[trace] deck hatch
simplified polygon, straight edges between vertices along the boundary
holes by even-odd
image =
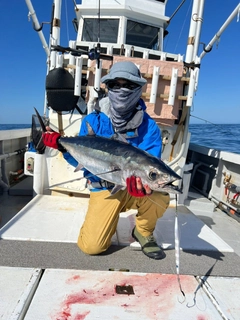
[[[134,295],[135,294],[133,288],[133,286],[129,285],[116,285],[116,288],[115,289],[117,294],[123,294],[132,295],[132,294]]]

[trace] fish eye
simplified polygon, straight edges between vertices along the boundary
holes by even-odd
[[[157,179],[158,174],[156,172],[152,171],[150,171],[149,174],[149,179],[153,181]]]

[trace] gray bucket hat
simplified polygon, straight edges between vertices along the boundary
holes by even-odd
[[[107,75],[102,77],[101,80],[102,83],[106,83],[117,78],[120,78],[128,80],[141,86],[143,86],[147,83],[146,79],[142,78],[141,75],[140,71],[136,65],[132,62],[128,61],[120,61],[122,62],[117,62],[111,67],[110,71]]]

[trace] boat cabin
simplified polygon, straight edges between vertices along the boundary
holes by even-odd
[[[76,46],[84,50],[94,47],[99,41],[101,44],[101,49],[103,53],[118,55],[122,55],[126,51],[130,51],[132,57],[145,57],[148,50],[148,57],[158,59],[155,51],[163,51],[163,40],[168,23],[169,18],[165,16],[165,1],[155,1],[147,2],[147,6],[143,8],[144,1],[135,0],[125,1],[111,1],[110,3],[106,1],[101,1],[101,7],[99,9],[96,1],[89,1],[83,0],[82,4],[78,5],[76,11],[77,17],[73,22],[76,27],[77,35]]]

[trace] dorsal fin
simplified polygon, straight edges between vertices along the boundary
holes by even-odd
[[[96,135],[93,129],[90,124],[86,121],[86,123],[88,131],[88,135],[93,136],[95,136]]]
[[[119,141],[124,143],[129,144],[129,143],[123,135],[119,133],[114,133],[114,134],[111,138],[111,139]]]

